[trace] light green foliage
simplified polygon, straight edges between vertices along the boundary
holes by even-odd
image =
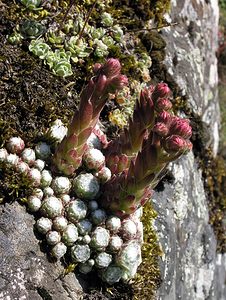
[[[67,51],[66,53],[64,49],[62,49],[58,50],[58,49],[53,52],[54,51],[49,51],[48,55],[46,57],[46,61],[50,68],[53,72],[55,75],[63,77],[71,76],[73,74],[70,62],[71,53]]]
[[[71,76],[73,74],[70,62],[69,62],[65,60],[61,60],[57,62],[55,63],[57,64],[55,64],[53,69],[52,70],[55,75],[63,77]]]
[[[90,30],[90,37],[93,39],[99,39],[103,38],[106,33],[106,29],[100,27],[100,28],[91,27]]]
[[[49,45],[42,40],[44,39],[39,39],[35,40],[32,40],[29,46],[29,50],[35,55],[39,57],[41,59],[45,59],[51,49]]]
[[[108,46],[104,44],[102,40],[96,39],[94,41],[94,45],[96,45],[95,53],[94,51],[95,56],[102,58],[108,55],[109,51],[108,53]]]
[[[105,12],[101,15],[101,23],[104,24],[102,25],[106,27],[110,27],[112,26],[114,21],[112,17],[109,13]]]
[[[9,43],[14,44],[20,44],[22,42],[23,36],[18,32],[17,31],[13,32],[9,37],[8,35],[8,39],[7,39]]]
[[[42,39],[41,39],[31,41],[29,46],[29,50],[35,55],[44,60],[44,63],[48,65],[54,74],[58,76],[65,77],[69,76],[73,74],[70,62],[71,53],[67,51],[66,53],[64,49],[58,50],[58,49],[53,52],[48,44],[44,42],[43,41]]]
[[[36,21],[32,20],[25,20],[20,27],[20,31],[23,36],[23,37],[32,39],[36,38],[44,33],[45,29],[45,27],[40,23]]]
[[[61,31],[55,32],[57,31],[51,30],[49,30],[48,33],[47,38],[50,43],[55,45],[57,48],[60,44],[61,47],[63,47],[62,43],[63,45],[65,38],[66,35]]]
[[[80,39],[79,41],[77,36],[72,36],[69,40],[65,42],[65,46],[66,50],[70,51],[72,61],[76,63],[78,60],[78,58],[84,58],[89,56],[91,50],[92,50],[85,41],[84,39]]]
[[[112,27],[113,38],[118,42],[121,42],[122,38],[124,34],[122,28],[118,25],[116,25]]]
[[[21,3],[27,8],[31,10],[33,10],[37,9],[40,4],[41,4],[41,0],[20,0]]]

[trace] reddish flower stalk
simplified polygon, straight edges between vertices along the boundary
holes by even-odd
[[[103,196],[100,203],[107,209],[122,217],[132,213],[138,208],[146,203],[150,197],[153,189],[165,173],[166,168],[169,162],[173,161],[193,148],[189,139],[192,133],[192,130],[188,120],[179,118],[174,116],[168,112],[164,111],[159,112],[155,110],[155,119],[151,121],[151,125],[149,129],[149,136],[142,139],[142,146],[138,154],[133,157],[127,165],[123,172],[114,175],[103,187]],[[126,153],[130,153],[128,149],[121,142],[119,150],[123,149]],[[158,103],[157,92],[155,92],[155,99],[154,106]],[[168,91],[165,84],[160,87]],[[135,108],[138,110],[137,115],[140,113],[139,108]],[[167,96],[162,91],[162,96]],[[132,130],[130,134],[134,134]],[[129,128],[132,128],[131,123]],[[120,169],[121,165],[117,168]],[[153,112],[153,107],[151,109]],[[125,136],[125,131],[123,136]]]
[[[130,161],[136,156],[138,152],[141,148],[145,135],[147,135],[147,131],[152,128],[155,118],[154,106],[153,102],[151,98],[151,93],[150,89],[141,90],[140,99],[136,101],[133,117],[129,120],[129,124],[128,128],[125,128],[122,134],[117,138],[114,141],[110,142],[106,150],[106,160],[107,166],[111,169],[112,173],[118,173],[128,168]]]
[[[160,83],[155,86],[151,86],[141,91],[140,98],[136,103],[134,111],[133,116],[129,121],[129,125],[128,128],[125,128],[122,134],[117,138],[114,141],[110,142],[106,150],[106,164],[111,170],[113,174],[119,173],[128,168],[131,160],[135,158],[137,154],[141,149],[143,141],[148,134],[154,126],[155,118],[161,111],[165,110],[169,110],[173,105],[167,97],[171,91],[166,83]]]
[[[90,81],[81,94],[80,107],[76,110],[71,123],[69,126],[67,135],[59,145],[56,150],[55,154],[53,158],[53,162],[57,170],[58,171],[67,175],[71,175],[80,165],[82,160],[82,156],[87,147],[86,142],[97,122],[99,118],[99,115],[105,104],[109,93],[116,93],[116,91],[122,89],[128,82],[127,77],[120,74],[121,66],[117,59],[108,59],[104,65],[97,64],[94,68],[95,76]]]

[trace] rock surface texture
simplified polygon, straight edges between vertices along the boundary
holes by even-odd
[[[0,251],[1,255],[0,262],[0,300],[9,300],[30,299],[34,300],[49,299],[60,299],[64,300],[71,299],[76,300],[81,299],[82,290],[73,273],[64,276],[64,269],[60,262],[56,263],[47,260],[46,250],[41,251],[40,245],[33,231],[33,227],[35,223],[34,217],[26,211],[26,208],[17,203],[12,204],[6,204],[4,207],[0,205],[0,213],[1,217],[0,224]]]
[[[226,299],[225,273],[226,267],[226,255],[216,254],[216,240],[212,228],[209,224],[208,201],[204,187],[202,172],[197,163],[194,155],[191,153],[169,167],[175,180],[170,184],[164,184],[164,190],[154,195],[154,205],[159,215],[155,224],[163,250],[164,254],[160,262],[163,282],[157,293],[157,298],[163,300],[189,299],[202,300],[206,299],[213,300],[221,300]],[[218,83],[216,54],[217,44],[218,4],[216,0],[208,1],[190,1],[186,0],[180,1],[173,0],[171,9],[170,18],[172,22],[179,22],[176,26],[165,29],[163,34],[167,45],[165,64],[169,73],[182,90],[182,96],[187,95],[187,104],[192,114],[199,118],[208,133],[202,141],[204,147],[211,147],[214,154],[217,154],[218,144],[219,110],[217,96],[217,87]]]

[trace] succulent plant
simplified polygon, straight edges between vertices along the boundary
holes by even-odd
[[[95,259],[95,264],[97,268],[105,268],[109,266],[112,260],[112,255],[109,254],[105,252],[102,252],[98,254]]]
[[[35,168],[30,168],[32,169],[28,170],[27,174],[28,178],[32,181],[33,186],[37,187],[40,186],[41,180],[41,174],[39,170]]]
[[[7,144],[7,149],[12,153],[18,154],[22,152],[25,146],[25,144],[23,140],[19,137],[13,137],[11,138],[10,138]]]
[[[75,36],[71,36],[69,40],[65,42],[65,49],[69,51],[70,51],[72,61],[77,62],[78,60],[78,58],[82,58],[87,57],[89,56],[92,49],[90,48],[86,42],[82,39],[77,39],[79,38]]]
[[[54,194],[54,192],[52,188],[48,186],[43,188],[43,192],[46,197],[51,196],[55,195]]]
[[[50,46],[41,39],[35,39],[37,40],[32,40],[29,46],[29,50],[35,55],[39,57],[40,59],[44,59],[46,58],[48,54],[51,49]]]
[[[61,238],[61,236],[59,232],[55,231],[49,231],[46,235],[46,240],[49,245],[55,245],[60,242]]]
[[[0,162],[5,162],[8,155],[8,153],[6,149],[4,148],[0,148]]]
[[[103,154],[100,150],[96,149],[87,149],[83,155],[83,161],[85,165],[89,170],[93,170],[97,171],[103,168],[105,164],[105,158]]]
[[[49,231],[51,230],[52,226],[52,222],[49,218],[43,217],[41,217],[41,218],[37,220],[36,224],[36,228],[40,233],[45,234]]]
[[[43,171],[43,170],[45,166],[45,161],[40,159],[36,159],[38,160],[35,160],[34,165],[34,167],[38,169],[39,171]]]
[[[21,3],[27,8],[31,10],[35,10],[38,9],[39,5],[41,4],[41,0],[20,0]]]
[[[98,57],[98,58],[102,58],[107,56],[109,54],[108,47],[103,41],[96,38],[95,40],[94,38],[94,44],[96,47],[94,53],[94,55]]]
[[[116,42],[121,42],[122,40],[123,35],[124,35],[123,31],[119,25],[115,25],[111,28],[112,32],[112,35]]]
[[[36,155],[37,158],[46,160],[51,155],[51,151],[50,147],[47,143],[43,142],[39,142],[35,147],[35,151]]]
[[[62,241],[63,241],[65,245],[69,246],[73,245],[78,238],[78,232],[77,227],[73,224],[68,224],[64,231],[63,232],[62,237]]]
[[[111,27],[113,24],[113,19],[111,15],[112,14],[110,14],[106,12],[104,12],[103,14],[102,12],[101,18],[101,22],[104,26],[109,27]]]
[[[84,219],[82,220],[77,223],[77,227],[80,235],[85,235],[91,232],[92,228],[92,224],[88,219]]]
[[[65,231],[66,227],[67,229],[68,222],[66,218],[62,216],[57,216],[57,217],[53,219],[53,228],[57,231],[61,232]]]
[[[169,99],[166,99],[170,92],[168,86],[162,82],[155,87],[151,87],[141,92],[140,102],[137,102],[133,116],[129,123],[129,127],[114,141],[108,145],[106,152],[107,157],[106,161],[111,170],[115,175],[104,185],[101,203],[106,209],[112,211],[120,216],[126,215],[135,212],[138,208],[146,203],[152,194],[152,189],[158,182],[163,174],[168,163],[174,160],[191,149],[192,145],[189,139],[192,133],[191,127],[188,120],[177,117],[164,110],[171,108]]]
[[[41,206],[41,202],[40,198],[39,198],[36,196],[30,196],[27,201],[28,206],[31,211],[34,212],[38,211],[39,210]]]
[[[27,174],[29,171],[30,170],[29,165],[21,160],[20,159],[16,165],[16,171],[23,174]]]
[[[141,91],[140,98],[141,99],[137,100],[132,119],[129,120],[129,124],[128,128],[125,128],[122,134],[117,138],[109,143],[106,152],[106,162],[107,166],[111,169],[112,173],[119,173],[128,168],[130,161],[135,157],[142,146],[143,141],[145,136],[148,132],[153,126],[155,121],[155,116],[154,105],[153,101],[151,97],[151,89],[145,89]]]
[[[93,223],[93,224],[98,225],[102,223],[104,223],[105,220],[107,216],[106,217],[106,213],[105,211],[101,209],[96,209],[98,210],[94,210],[91,214],[91,219]]]
[[[21,43],[23,39],[23,38],[22,34],[16,31],[15,31],[10,35],[9,35],[7,39],[9,43],[14,44],[12,45],[16,45],[21,44]]]
[[[59,259],[68,253],[73,264],[78,264],[81,273],[89,273],[92,269],[96,269],[103,280],[109,284],[113,284],[122,279],[127,281],[133,278],[141,261],[141,247],[143,240],[142,210],[141,206],[150,198],[153,188],[164,173],[168,163],[190,150],[192,146],[189,140],[192,130],[188,120],[177,117],[170,112],[172,104],[168,97],[170,91],[167,85],[163,83],[143,89],[127,128],[112,142],[108,142],[98,122],[100,113],[110,93],[114,93],[123,88],[127,82],[127,78],[120,74],[121,66],[117,60],[110,59],[103,65],[98,64],[94,65],[94,75],[81,95],[80,107],[76,112],[68,129],[57,119],[45,135],[46,142],[40,142],[34,146],[35,150],[25,147],[23,140],[18,137],[11,138],[7,144],[7,149],[0,148],[0,162],[2,167],[21,172],[32,180],[31,186],[33,190],[27,201],[28,209],[34,213],[38,212],[41,216],[36,223],[36,229],[45,236],[46,241],[50,248],[52,256]],[[64,51],[57,51],[48,54],[53,69],[55,63],[54,56],[66,61],[70,60],[70,55]],[[51,149],[57,149],[52,160]],[[109,167],[105,167],[105,159]]]
[[[71,222],[75,223],[80,220],[84,218],[85,218],[87,211],[87,207],[85,203],[81,200],[79,199],[75,199],[70,202],[66,209],[67,217]]]
[[[61,120],[58,119],[54,121],[51,127],[47,130],[46,134],[46,138],[51,141],[56,142],[61,142],[67,133],[67,129],[63,124]]]
[[[43,170],[41,173],[41,185],[43,188],[48,187],[50,186],[53,178],[52,179],[52,175],[50,171],[48,170]]]
[[[109,251],[114,253],[120,251],[120,248],[121,250],[123,244],[123,240],[117,235],[112,235],[114,236],[111,236],[108,247]]]
[[[43,200],[41,208],[41,211],[43,215],[52,219],[56,217],[61,215],[63,210],[63,206],[61,200],[53,196],[49,196],[51,197],[47,197]]]
[[[20,27],[20,32],[24,38],[27,38],[34,39],[43,35],[46,30],[45,26],[44,26],[40,23],[34,20],[24,20]]]
[[[36,158],[35,153],[35,151],[33,149],[29,148],[25,148],[21,154],[21,157],[24,162],[28,163],[29,166],[32,166],[34,163]]]
[[[103,281],[104,281],[111,285],[117,282],[119,282],[123,275],[123,269],[119,266],[115,265],[111,265],[102,273],[102,277]]]
[[[35,188],[33,191],[32,196],[34,196],[40,199],[41,201],[44,195],[43,191],[41,191],[43,190],[39,188]]]
[[[64,78],[65,77],[71,76],[73,74],[72,69],[70,62],[64,59],[61,59],[61,60],[54,62],[54,64],[52,70],[55,75],[59,76]]]
[[[110,180],[112,173],[111,175],[111,170],[109,168],[105,167],[102,168],[97,172],[93,175],[95,175],[95,177],[97,177],[100,182],[103,183],[108,182],[106,181]]]
[[[71,249],[71,256],[73,261],[83,263],[87,261],[90,257],[90,249],[88,245],[74,245]]]
[[[63,44],[63,43],[65,39],[65,34],[61,31],[52,30],[48,30],[47,35],[47,37],[48,41],[56,46]]]
[[[109,59],[104,65],[95,65],[95,76],[91,79],[81,95],[80,107],[75,113],[72,121],[69,126],[67,135],[59,145],[54,155],[53,162],[59,171],[67,175],[71,175],[81,164],[83,154],[87,148],[86,142],[97,122],[101,111],[108,97],[108,93],[114,93],[122,88],[127,84],[127,78],[120,74],[121,67],[119,61],[115,59]]]
[[[124,271],[122,275],[122,278],[126,281],[131,278],[136,274],[138,266],[139,266],[142,260],[141,257],[141,244],[136,241],[130,241],[127,245],[123,246],[123,249],[122,249],[117,257],[117,263]]]
[[[110,240],[110,236],[109,231],[102,227],[98,226],[92,233],[91,240],[91,246],[97,250],[101,250],[106,248],[108,245]]]
[[[55,193],[55,194],[59,195],[60,194],[66,194],[70,191],[71,185],[71,184],[70,180],[66,177],[60,176],[62,177],[55,177],[52,183],[52,187]]]
[[[81,198],[90,199],[95,199],[99,191],[100,186],[99,185],[97,178],[90,173],[85,173],[77,176],[73,181],[73,189],[77,196]]]
[[[64,243],[60,242],[58,243],[53,247],[51,252],[53,256],[57,258],[58,259],[59,259],[64,256],[67,251],[67,247]]]
[[[19,161],[19,157],[15,154],[10,154],[6,156],[5,161],[6,165],[10,168],[11,166],[11,168],[15,168],[17,165]]]

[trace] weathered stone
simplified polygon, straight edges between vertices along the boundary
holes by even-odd
[[[216,253],[216,241],[213,229],[209,223],[208,200],[204,186],[204,180],[200,169],[193,154],[191,153],[169,166],[174,180],[173,184],[165,183],[163,191],[154,193],[154,205],[159,215],[155,224],[164,254],[160,261],[161,272],[163,281],[157,293],[157,299],[161,300],[192,299],[201,300],[208,299],[213,300],[218,299],[222,300],[226,298],[225,278],[226,266],[225,256]],[[217,96],[217,88],[218,82],[216,57],[218,25],[218,5],[216,0],[205,1],[173,0],[171,6],[170,18],[172,22],[178,22],[178,25],[164,29],[163,33],[166,43],[166,55],[165,64],[170,80],[174,80],[174,84],[177,84],[181,95],[187,97],[186,109],[190,114],[199,118],[203,128],[207,129],[207,134],[202,134],[199,147],[206,148],[211,147],[214,154],[217,154],[219,138],[218,132],[219,124],[219,108]]]
[[[52,262],[48,261],[46,254],[41,251],[40,246],[33,232],[33,226],[35,222],[34,217],[26,212],[26,208],[15,202],[16,203],[0,205],[0,239],[1,243],[0,252],[0,299],[30,299],[34,300],[49,299],[60,299],[64,300],[68,299],[79,300],[82,292],[81,288],[73,272],[63,277],[64,271],[64,266],[59,262]]]

